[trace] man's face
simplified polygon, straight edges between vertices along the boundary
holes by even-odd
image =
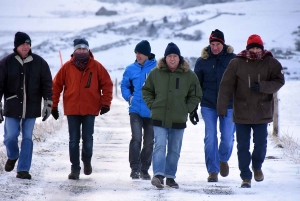
[[[17,51],[22,58],[25,58],[28,54],[30,50],[30,48],[31,48],[29,43],[23,43],[23,44],[18,46],[17,49]]]
[[[254,48],[250,48],[249,51],[252,52],[257,53],[262,52],[262,49],[257,47],[252,47]]]
[[[212,52],[214,55],[218,55],[223,49],[223,44],[219,42],[214,41],[210,43],[210,47]]]
[[[173,72],[175,71],[179,64],[180,60],[179,56],[176,54],[170,54],[166,56],[166,62],[170,70]]]
[[[136,52],[136,59],[139,64],[144,65],[145,61],[148,60],[148,56],[146,56],[138,52]]]

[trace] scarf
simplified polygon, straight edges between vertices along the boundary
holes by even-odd
[[[271,56],[272,57],[273,57],[272,53],[270,51],[264,50],[260,52],[257,53],[249,51],[250,50],[243,50],[243,51],[236,55],[236,57],[241,57],[252,60],[259,60],[263,58],[267,55]]]
[[[78,53],[74,52],[73,57],[74,55],[74,64],[80,71],[84,71],[84,70],[86,67],[89,60],[89,52],[83,53]]]

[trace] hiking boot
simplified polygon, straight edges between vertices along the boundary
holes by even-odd
[[[218,182],[218,173],[212,172],[213,173],[209,173],[209,177],[207,179],[208,182]]]
[[[242,181],[241,188],[251,188],[251,179],[245,179]]]
[[[166,181],[166,185],[172,188],[178,189],[179,187],[179,186],[175,181],[173,178],[167,178]]]
[[[140,174],[139,171],[135,170],[132,170],[130,176],[132,179],[139,179],[140,178]]]
[[[19,171],[21,172],[17,172],[16,178],[25,179],[31,179],[31,174],[30,176],[29,172],[25,171]]]
[[[79,180],[80,170],[71,170],[71,172],[68,176],[68,179],[75,180]]]
[[[151,178],[151,176],[149,175],[147,170],[141,170],[140,174],[140,178],[144,180],[150,180]]]
[[[18,159],[18,158],[14,160],[12,160],[8,159],[5,165],[5,171],[9,172],[13,170],[15,166],[15,164]]]
[[[91,163],[84,163],[84,174],[86,175],[90,175],[92,172],[92,168]]]
[[[264,175],[262,171],[263,170],[257,170],[253,169],[253,166],[252,169],[254,173],[254,177],[255,181],[259,182],[264,180]]]
[[[223,177],[227,177],[229,174],[229,169],[228,162],[224,162],[220,161],[220,175]]]
[[[154,187],[155,186],[159,189],[165,188],[164,187],[164,179],[163,181],[164,177],[165,176],[160,175],[156,175],[155,177],[154,175],[151,181],[151,183]]]

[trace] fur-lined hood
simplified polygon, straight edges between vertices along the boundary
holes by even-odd
[[[210,53],[209,46],[207,46],[203,48],[201,54],[200,58],[201,57],[203,59],[208,59],[210,55]],[[228,45],[224,45],[224,48],[227,48],[227,52],[228,54],[232,54],[234,52],[234,48],[232,46]]]
[[[184,60],[183,64],[179,64],[178,68],[183,70],[183,72],[187,72],[190,68],[190,65],[187,60],[184,59]],[[161,58],[158,62],[156,68],[160,70],[167,69],[168,69],[168,67],[166,63],[164,62],[164,58]]]

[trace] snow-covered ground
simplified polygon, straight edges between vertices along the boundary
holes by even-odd
[[[54,77],[60,66],[58,50],[62,51],[63,61],[68,60],[73,48],[72,41],[77,37],[84,37],[90,42],[90,48],[95,50],[94,55],[110,72],[113,79],[121,79],[124,68],[135,60],[133,49],[138,41],[148,39],[157,58],[162,57],[167,43],[173,41],[180,47],[182,55],[189,57],[198,57],[203,47],[208,45],[208,37],[212,30],[218,28],[224,32],[226,42],[234,47],[236,53],[245,48],[248,36],[254,33],[259,34],[264,41],[266,49],[280,49],[284,51],[290,50],[295,54],[288,58],[279,59],[288,72],[286,85],[279,91],[280,117],[280,135],[292,135],[295,139],[299,139],[300,121],[300,98],[299,94],[300,82],[295,79],[300,78],[299,57],[300,53],[295,51],[294,45],[295,35],[291,34],[298,29],[300,16],[300,5],[298,0],[269,0],[241,1],[234,3],[208,5],[182,10],[164,6],[143,6],[127,3],[110,4],[92,0],[44,0],[11,0],[1,2],[0,11],[0,56],[12,52],[15,31],[23,31],[31,35],[33,51],[47,59]],[[225,178],[220,177],[218,183],[206,183],[207,175],[204,158],[204,124],[201,120],[195,127],[189,121],[184,137],[182,151],[176,179],[180,186],[179,190],[173,189],[156,190],[147,180],[132,181],[129,175],[128,148],[131,135],[126,102],[121,97],[119,92],[114,98],[110,112],[96,118],[94,139],[93,174],[88,177],[82,173],[79,181],[71,181],[67,179],[70,169],[68,154],[68,132],[66,118],[55,121],[51,116],[45,123],[54,134],[45,134],[45,142],[35,141],[32,168],[31,167],[32,180],[22,180],[15,178],[16,171],[0,173],[0,200],[56,200],[60,201],[71,200],[206,200],[264,200],[268,201],[299,200],[300,192],[300,166],[282,155],[282,150],[269,140],[267,158],[263,166],[265,177],[263,182],[252,182],[252,189],[240,189],[241,180],[239,175],[236,146],[229,162],[231,174]],[[113,29],[136,25],[145,18],[158,26],[161,20],[166,15],[170,21],[177,21],[187,14],[191,20],[203,20],[203,22],[184,29],[180,33],[193,34],[195,30],[202,30],[204,39],[197,41],[186,41],[171,34],[180,32],[161,28],[159,37],[146,37],[139,34],[127,35],[117,34],[113,30],[103,31],[107,24],[114,22]],[[95,16],[94,13],[102,6],[119,12],[118,16],[104,17]],[[0,126],[0,141],[3,141],[3,122]],[[111,45],[107,50],[102,48],[106,45]],[[268,128],[272,132],[272,123]],[[4,144],[0,148],[4,151]]]

